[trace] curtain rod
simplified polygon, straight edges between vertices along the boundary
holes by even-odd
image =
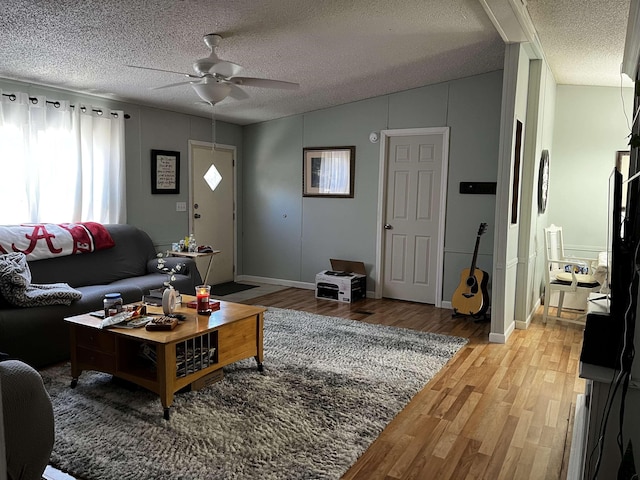
[[[59,101],[52,101],[46,100],[46,103],[52,105],[56,108],[59,108],[61,105]],[[15,101],[17,97],[15,94],[4,94],[4,92],[1,96],[8,97],[10,101]],[[30,102],[35,105],[39,102],[38,98],[34,97],[28,97]],[[102,116],[103,112],[101,109],[92,109],[92,112]],[[86,107],[82,106],[80,110],[84,113],[86,111]],[[112,111],[111,115],[117,118],[118,114]],[[124,116],[125,119],[129,119],[130,115],[125,113]],[[71,108],[75,108],[75,105],[70,105]]]

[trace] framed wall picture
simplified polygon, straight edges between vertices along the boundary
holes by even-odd
[[[548,197],[549,179],[549,152],[545,148],[542,152],[539,166],[538,185],[538,209],[539,213],[544,213],[546,210]]]
[[[155,150],[151,150],[151,194],[179,194],[180,172],[180,153],[175,151]]]
[[[629,177],[630,157],[630,151],[616,151],[616,167],[618,171],[622,174],[622,200],[623,198],[622,207],[622,213],[624,214],[626,210],[627,188],[628,186],[627,181]]]
[[[520,187],[521,163],[522,149],[523,127],[523,123],[517,119],[516,124],[516,128],[513,165],[512,188],[511,217],[511,224],[517,224],[518,220]]]
[[[303,148],[303,197],[321,197],[354,198],[355,157],[355,146],[346,146],[344,147],[333,147]]]

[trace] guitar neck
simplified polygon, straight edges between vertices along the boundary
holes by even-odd
[[[471,265],[470,270],[470,276],[473,276],[475,272],[477,257],[479,246],[480,239],[480,235],[478,235],[476,239],[475,247]]]

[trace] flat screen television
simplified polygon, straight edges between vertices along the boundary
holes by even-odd
[[[623,273],[616,268],[618,263],[622,261],[623,252],[622,251],[624,233],[623,218],[623,210],[622,205],[626,201],[622,199],[622,186],[623,176],[621,172],[614,168],[609,177],[608,197],[608,216],[607,239],[607,273],[605,282],[607,289],[611,292],[610,297],[611,305],[616,300],[621,301],[619,297],[626,296],[624,292],[620,292],[624,279],[620,276],[617,277],[614,275]],[[613,312],[613,304],[609,309]]]
[[[609,178],[608,201],[607,254],[607,273],[604,285],[609,288],[609,311],[607,316],[600,313],[587,315],[581,359],[585,363],[598,365],[617,370],[630,369],[631,365],[635,327],[635,310],[637,302],[637,284],[634,273],[634,246],[640,238],[640,212],[632,201],[637,192],[637,188],[627,188],[627,198],[623,198],[623,174],[614,168]],[[634,185],[630,182],[627,186]]]
[[[613,189],[610,212],[610,231],[609,245],[610,251],[608,280],[610,291],[610,310],[611,320],[622,329],[619,334],[620,344],[618,350],[619,359],[617,367],[625,371],[630,371],[633,354],[633,347],[638,289],[638,282],[635,274],[636,264],[637,246],[640,241],[640,212],[637,201],[640,190],[640,183],[638,177],[633,178],[633,172],[629,172],[631,180],[627,183],[626,198],[623,198],[622,173],[614,169],[610,183],[610,190]]]

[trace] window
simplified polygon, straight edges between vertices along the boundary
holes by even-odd
[[[5,181],[0,193],[0,224],[13,224],[46,222],[55,223],[90,221],[105,223],[125,223],[124,113],[101,109],[74,107],[63,101],[48,102],[45,97],[31,97],[23,93],[13,93],[0,96],[0,168]]]

